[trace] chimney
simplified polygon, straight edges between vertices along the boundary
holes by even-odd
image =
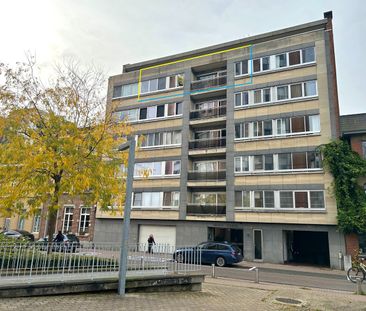
[[[333,18],[333,12],[331,11],[326,11],[328,12],[324,12],[324,18],[331,19]]]

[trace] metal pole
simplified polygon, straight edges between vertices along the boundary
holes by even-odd
[[[121,247],[120,256],[119,279],[119,283],[118,292],[120,296],[124,297],[125,295],[126,276],[127,270],[128,247],[129,235],[130,218],[131,206],[132,195],[133,177],[134,172],[135,150],[135,140],[133,136],[129,141],[129,152],[128,165],[126,187],[126,192],[124,213],[123,226],[123,231]]]

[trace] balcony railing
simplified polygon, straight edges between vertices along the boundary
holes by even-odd
[[[195,140],[190,141],[189,144],[189,149],[200,149],[215,148],[226,147],[226,137],[222,137],[224,138],[205,139]]]
[[[192,203],[188,203],[187,206],[187,215],[225,215],[226,213],[226,204],[211,204],[207,203],[207,204]]]
[[[190,119],[197,119],[210,118],[217,117],[226,116],[226,106],[220,106],[222,107],[211,108],[209,109],[192,111],[190,114]]]
[[[210,88],[213,88],[225,85],[227,84],[227,76],[221,76],[210,79],[193,81],[191,84],[191,89],[192,91]]]
[[[204,172],[196,171],[192,171],[188,172],[188,180],[196,181],[201,180],[225,180],[226,178],[226,170],[220,170],[218,171]]]

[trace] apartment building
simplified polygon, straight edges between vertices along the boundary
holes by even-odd
[[[332,23],[332,12],[326,12],[321,20],[175,55],[123,66],[123,73],[109,78],[107,109],[112,110],[117,120],[127,120],[133,127],[136,137],[142,139],[136,158],[130,232],[131,242],[146,242],[149,234],[154,234],[156,242],[177,245],[190,245],[209,240],[223,240],[237,243],[243,250],[245,259],[276,263],[299,262],[341,268],[340,254],[345,252],[344,236],[336,229],[336,201],[328,190],[332,181],[331,175],[324,171],[317,147],[339,136],[339,119]],[[98,242],[120,242],[122,227],[122,217],[97,210],[94,239]]]
[[[352,149],[365,159],[366,159],[366,113],[360,114],[344,115],[340,117],[340,123],[341,131],[343,138],[348,141]],[[354,254],[355,250],[361,249],[362,253],[366,253],[366,234],[350,234],[346,236],[346,250],[347,254]],[[366,193],[366,176],[365,176],[359,180]]]

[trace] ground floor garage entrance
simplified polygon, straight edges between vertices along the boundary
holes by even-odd
[[[175,226],[143,225],[139,225],[138,239],[138,243],[144,245],[145,249],[148,246],[146,246],[150,233],[154,236],[154,241],[162,247],[171,247],[171,248],[175,247],[176,243],[176,228]]]
[[[289,263],[308,264],[312,265],[325,266],[329,267],[330,263],[329,246],[328,232],[304,231],[284,231],[284,237],[286,242],[285,255],[285,262]]]

